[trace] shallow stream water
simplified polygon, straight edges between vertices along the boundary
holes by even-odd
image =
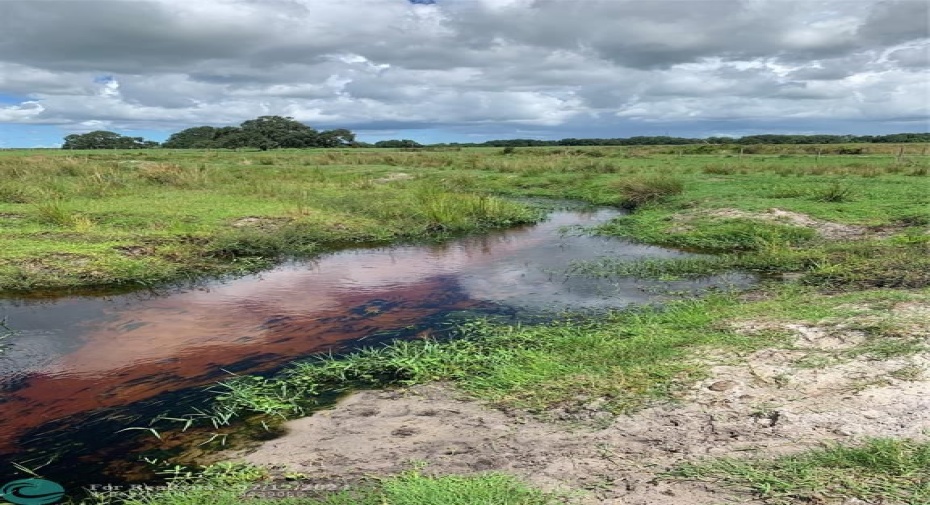
[[[587,210],[559,210],[537,225],[460,239],[443,244],[339,251],[312,262],[289,263],[258,275],[161,294],[152,293],[36,300],[8,299],[0,301],[0,314],[15,334],[5,340],[6,350],[0,357],[0,482],[23,476],[13,471],[15,462],[72,485],[123,481],[137,458],[131,440],[151,434],[118,431],[129,426],[145,426],[147,420],[161,412],[195,407],[207,397],[204,387],[232,374],[276,370],[288,362],[322,352],[338,352],[395,337],[412,337],[435,331],[457,314],[501,316],[514,321],[562,311],[597,310],[660,301],[671,291],[686,293],[748,282],[744,276],[723,276],[694,281],[595,280],[564,275],[570,262],[607,256],[627,259],[679,257],[687,253],[579,233],[576,228],[598,225],[620,214],[614,209]]]

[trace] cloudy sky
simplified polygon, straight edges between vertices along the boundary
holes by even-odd
[[[292,116],[317,128],[349,127],[364,140],[411,138],[423,141],[481,141],[493,138],[619,137],[637,135],[711,136],[762,133],[886,133],[928,130],[930,107],[928,1],[649,0],[0,0],[0,147],[56,145],[68,133],[105,129],[162,140],[171,132],[194,125],[230,125],[264,114]]]

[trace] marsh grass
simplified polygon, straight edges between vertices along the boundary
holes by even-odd
[[[637,208],[626,236],[651,243],[710,250],[759,250],[770,242],[803,245],[803,231],[767,228],[754,232],[751,224],[698,222],[688,233],[668,233],[667,218],[676,212],[724,207],[757,211],[777,206],[823,219],[880,226],[908,216],[924,216],[928,205],[923,179],[930,159],[914,155],[898,163],[896,146],[868,145],[861,154],[834,154],[826,145],[819,156],[805,146],[764,146],[736,161],[733,146],[681,146],[521,148],[503,157],[496,148],[403,151],[391,150],[282,150],[271,153],[210,151],[0,152],[0,216],[23,216],[17,219],[0,218],[0,291],[156,283],[264,268],[287,256],[301,256],[344,246],[446,239],[455,235],[539,220],[539,214],[498,196],[572,198],[595,204]],[[57,259],[66,252],[89,260],[64,269]],[[145,244],[150,254],[127,258],[119,249]],[[864,175],[863,187],[847,193],[849,175]],[[259,226],[237,230],[235,224],[246,217],[259,218]],[[286,221],[286,226],[266,226],[260,223]],[[401,171],[410,178],[392,180]]]
[[[904,505],[923,505],[930,502],[930,443],[910,440],[872,439],[858,446],[832,445],[825,448],[774,459],[725,459],[681,466],[669,474],[678,478],[708,481],[751,493],[771,505],[850,500],[863,500],[869,503],[892,503]]]
[[[566,320],[534,326],[499,325],[480,320],[463,324],[449,339],[435,340],[396,341],[383,346],[364,349],[342,356],[325,356],[293,364],[290,368],[272,378],[255,377],[239,378],[224,383],[217,391],[212,415],[225,421],[256,413],[287,418],[302,415],[316,407],[322,397],[348,388],[365,387],[404,386],[444,380],[481,399],[542,414],[554,408],[578,408],[578,391],[604,400],[604,410],[616,414],[633,411],[651,402],[671,397],[705,372],[703,366],[686,358],[695,348],[707,345],[744,348],[766,345],[765,339],[744,337],[716,324],[739,302],[734,295],[717,295],[703,300],[674,303],[662,309],[649,308],[613,314],[602,320]]]
[[[649,215],[639,214],[620,218],[598,228],[596,232],[603,235],[628,237],[645,242],[692,250],[724,252],[733,251],[753,251],[785,245],[805,245],[816,239],[816,232],[810,228],[743,218],[722,218],[718,219],[698,218],[691,220],[685,225],[674,225],[676,229],[669,231],[669,216],[663,212]]]
[[[159,283],[208,275],[245,273],[269,266],[285,257],[305,257],[333,248],[362,244],[442,240],[460,234],[533,222],[542,217],[538,211],[485,194],[445,188],[437,181],[400,181],[389,185],[372,182],[386,173],[383,166],[358,165],[353,168],[296,164],[304,156],[255,157],[256,161],[274,160],[274,164],[240,165],[235,153],[111,153],[72,156],[0,156],[0,174],[7,176],[0,186],[0,215],[24,216],[0,221],[5,233],[0,240],[0,291]],[[120,252],[145,242],[147,254],[128,257]],[[65,256],[85,258],[69,267],[58,260]],[[237,226],[242,218],[254,218],[256,226]],[[62,229],[70,232],[65,241]]]
[[[849,243],[823,243],[798,247],[784,244],[772,244],[741,254],[725,254],[695,258],[652,259],[629,261],[608,258],[575,262],[568,267],[567,274],[599,278],[630,277],[666,279],[671,278],[697,278],[731,271],[752,272],[763,274],[799,274],[798,282],[829,290],[841,290],[879,288],[921,288],[930,285],[930,248],[923,242],[899,244],[884,242]]]
[[[684,192],[684,183],[680,178],[664,175],[626,177],[618,181],[613,185],[619,193],[621,206],[632,209],[651,203],[660,202]]]

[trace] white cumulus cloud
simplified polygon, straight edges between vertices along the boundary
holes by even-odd
[[[782,130],[838,129],[888,131],[926,129],[930,110],[928,83],[928,4],[922,1],[666,0],[437,0],[432,4],[416,4],[407,0],[76,0],[0,0],[0,100],[0,123],[53,124],[72,130],[100,126],[171,131],[198,124],[234,124],[261,114],[289,115],[320,127],[346,126],[360,131],[422,129],[481,135],[622,135],[673,132],[682,134],[774,128]]]

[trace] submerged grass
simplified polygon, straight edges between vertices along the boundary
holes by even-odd
[[[671,474],[680,478],[710,481],[750,492],[772,505],[786,505],[798,503],[825,503],[843,500],[863,500],[869,503],[892,503],[904,505],[922,505],[930,503],[930,443],[910,440],[872,439],[858,446],[833,445],[826,448],[774,459],[747,460],[725,459],[681,466]]]

